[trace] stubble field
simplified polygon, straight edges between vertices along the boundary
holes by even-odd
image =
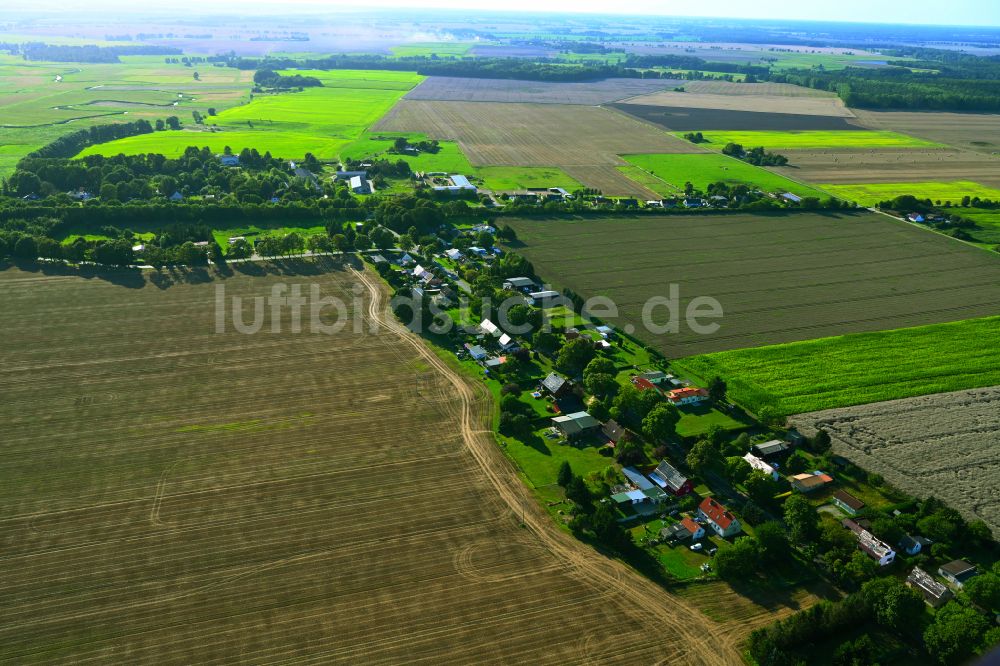
[[[820,427],[830,433],[835,451],[867,470],[881,474],[892,484],[908,492],[921,497],[933,494],[961,512],[969,520],[984,520],[996,534],[1000,532],[1000,499],[995,492],[1000,484],[1000,388],[993,387],[884,402],[865,406],[829,410],[797,415],[793,420],[807,435]]]
[[[626,153],[682,153],[703,152],[698,147],[668,135],[622,114],[603,108],[578,105],[416,101],[402,100],[376,126],[376,132],[419,132],[438,139],[456,141],[474,166],[535,166],[558,167],[574,179],[611,195],[637,195],[647,200],[657,195],[615,171],[614,167],[626,164],[618,155]]]
[[[430,77],[406,95],[407,100],[518,103],[536,103],[590,105],[597,105],[675,87],[685,82],[675,79],[608,79],[584,82],[549,82],[514,80],[448,77]]]
[[[321,663],[394,662],[651,663],[668,654],[700,666],[738,664],[742,626],[720,626],[615,562],[605,560],[554,527],[491,441],[481,386],[460,382],[436,356],[389,327],[381,287],[336,265],[287,264],[267,269],[248,264],[222,281],[229,296],[265,297],[275,285],[309,281],[350,304],[346,331],[332,336],[292,332],[288,307],[281,317],[281,332],[270,332],[270,314],[257,335],[216,332],[213,277],[198,273],[39,274],[9,268],[0,275],[6,341],[0,371],[4,388],[0,521],[4,575],[0,580],[0,661],[15,663],[231,663],[239,661]],[[371,320],[382,322],[378,333],[366,329]],[[351,333],[356,321],[366,333]]]
[[[782,107],[772,107],[752,111],[753,97],[724,97],[730,101],[726,107],[707,106],[656,105],[632,103],[615,103],[608,106],[639,119],[659,126],[668,131],[707,131],[712,130],[735,131],[762,130],[772,131],[833,130],[856,130],[860,127],[849,117],[800,113],[788,110],[788,103],[781,98]]]
[[[589,219],[577,221],[512,220],[519,239],[518,248],[533,264],[539,275],[559,288],[569,288],[585,298],[598,295],[611,297],[620,311],[611,324],[636,326],[635,335],[672,358],[864,331],[873,331],[992,315],[1000,311],[1000,260],[998,256],[915,227],[874,214],[800,214],[774,215],[681,215],[624,219]],[[684,325],[678,333],[654,334],[642,327],[642,307],[653,296],[667,296],[669,284],[679,285],[681,311],[697,296],[715,297],[725,311],[718,332],[700,336]],[[664,324],[667,313],[661,308],[654,312],[654,323]]]
[[[846,150],[831,146],[825,149],[796,150],[785,153],[790,160],[789,166],[773,168],[777,172],[810,182],[830,184],[846,184],[940,182],[971,180],[993,187],[1000,187],[1000,159],[978,153],[947,148],[935,149],[906,148],[902,149],[869,149],[859,148]]]

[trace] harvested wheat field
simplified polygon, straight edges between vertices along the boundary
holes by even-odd
[[[1000,533],[1000,386],[939,394],[802,414],[793,418],[793,422],[810,435],[820,426],[830,433],[835,451],[869,471],[882,474],[887,481],[907,492],[921,497],[933,495],[943,500],[969,520],[983,519],[996,534]]]
[[[407,94],[405,98],[411,100],[560,104],[583,105],[597,105],[657,91],[670,89],[684,83],[675,79],[639,79],[627,78],[582,82],[547,82],[499,79],[484,79],[430,76]]]
[[[699,153],[704,151],[696,146],[622,114],[605,108],[574,105],[546,104],[516,104],[461,102],[435,102],[402,100],[376,126],[376,131],[399,132],[421,132],[435,139],[456,141],[474,166],[556,166],[588,186],[600,189],[607,179],[585,181],[586,172],[572,168],[607,166],[611,172],[614,166],[627,164],[617,155],[629,153]],[[655,194],[637,184],[624,191],[604,190],[605,194],[640,196],[653,199]],[[627,182],[611,174],[626,189]]]
[[[787,84],[767,83],[753,83],[747,84],[718,81],[687,81],[682,83],[685,92],[666,91],[640,95],[622,101],[629,104],[652,106],[697,108],[772,113],[812,115],[853,118],[854,114],[834,94]]]
[[[510,220],[518,236],[517,249],[555,289],[570,289],[583,297],[604,296],[613,299],[618,315],[601,317],[673,358],[858,332],[874,331],[993,315],[1000,309],[1000,261],[997,256],[914,226],[871,213],[793,213],[770,215],[739,214],[721,215],[701,214],[570,220]],[[666,307],[651,308],[649,329],[643,323],[643,310],[652,299],[669,297],[671,284],[677,288],[680,314],[696,297],[713,297],[723,309],[722,318],[700,320],[702,324],[718,323],[719,329],[702,334],[683,324],[677,331],[656,332],[669,319]]]
[[[926,149],[904,148],[900,149],[794,150],[782,151],[790,160],[790,165],[771,169],[794,179],[818,183],[835,184],[887,183],[972,180],[989,186],[1000,187],[1000,159],[978,153],[948,149]]]
[[[557,529],[521,483],[484,424],[490,412],[483,387],[466,381],[386,315],[385,294],[373,278],[338,265],[287,264],[266,268],[248,264],[227,275],[128,272],[46,275],[7,268],[0,276],[6,342],[0,367],[4,389],[0,522],[4,576],[0,580],[0,661],[7,663],[85,663],[171,664],[256,662],[341,663],[569,663],[653,663],[668,655],[689,664],[739,664],[739,627],[732,633],[614,561],[608,561]],[[277,284],[314,284],[351,304],[346,330],[332,335],[303,332],[293,332],[288,307],[257,334],[216,333],[216,285],[225,285],[227,296],[266,297]]]
[[[810,98],[781,98],[773,105],[768,102],[767,109],[751,109],[746,101],[759,100],[767,98],[718,96],[726,101],[724,108],[705,101],[701,107],[689,105],[639,104],[634,99],[626,103],[610,103],[607,108],[612,108],[670,131],[709,131],[713,130],[740,131],[766,130],[771,131],[821,130],[859,130],[855,119],[849,116],[798,112],[790,109],[789,104],[799,99],[814,101]],[[687,100],[686,93],[669,93],[685,96],[683,101]]]
[[[906,112],[854,110],[859,122],[867,128],[897,131],[963,149],[992,154],[1000,152],[1000,114],[951,113],[947,112]]]

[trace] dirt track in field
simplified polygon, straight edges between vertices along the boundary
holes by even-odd
[[[810,435],[818,428],[826,429],[832,437],[835,452],[851,460],[868,471],[882,474],[891,484],[919,497],[933,495],[945,501],[969,520],[979,519],[986,522],[995,534],[1000,534],[1000,386],[933,395],[809,413],[793,417],[792,421]]]
[[[657,663],[663,660],[706,666],[740,664],[738,645],[748,630],[741,622],[713,622],[692,603],[667,592],[560,531],[525,488],[489,432],[490,404],[485,388],[460,376],[388,315],[382,283],[334,263],[288,262],[272,266],[242,265],[226,276],[178,271],[97,273],[0,271],[0,313],[7,325],[0,365],[5,431],[0,450],[0,661],[14,663],[225,664],[244,661],[258,663]],[[347,329],[334,335],[291,332],[289,308],[282,310],[277,333],[267,312],[263,331],[253,335],[215,331],[215,285],[243,299],[244,321],[252,319],[253,298],[296,283],[316,285],[347,302]],[[755,604],[747,612],[760,623],[782,608]]]

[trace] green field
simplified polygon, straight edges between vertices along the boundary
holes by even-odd
[[[176,114],[185,123],[192,124],[191,113],[196,110],[205,115],[210,107],[220,111],[248,100],[252,72],[207,65],[199,68],[187,68],[180,64],[165,64],[162,57],[144,56],[123,57],[121,64],[53,63],[31,61],[0,54],[0,106],[4,111],[0,119],[0,176],[8,174],[23,156],[63,135],[94,125],[143,119],[151,120]],[[194,80],[194,70],[199,72],[199,80]]]
[[[428,56],[436,55],[443,57],[453,56],[458,57],[463,56],[468,54],[474,44],[470,42],[417,42],[413,43],[395,46],[391,48],[393,55],[399,57]]]
[[[980,242],[990,244],[1000,244],[1000,210],[993,210],[970,208],[962,208],[951,212],[974,221],[978,228],[970,233]]]
[[[992,188],[970,181],[954,181],[952,182],[922,182],[822,185],[820,187],[842,199],[853,201],[865,206],[872,206],[882,201],[889,200],[902,195],[912,195],[920,199],[930,199],[935,202],[943,202],[960,203],[965,196],[996,200],[1000,198],[1000,189]]]
[[[1000,316],[919,327],[833,337],[764,347],[728,351],[686,358],[673,362],[677,369],[697,378],[724,377],[728,383],[730,397],[754,413],[767,406],[784,415],[1000,384]]]
[[[835,130],[831,131],[707,131],[703,133],[708,147],[720,149],[728,143],[736,143],[748,148],[762,146],[769,150],[881,148],[920,148],[941,147],[941,144],[889,131],[849,130]],[[680,139],[684,133],[675,133]]]
[[[523,190],[528,188],[553,187],[561,187],[569,191],[573,191],[582,187],[580,183],[557,168],[543,167],[524,167],[490,166],[475,168],[474,173],[482,178],[486,188],[499,191],[516,190]]]
[[[789,179],[766,170],[726,156],[715,154],[639,154],[622,156],[627,162],[659,178],[682,191],[685,183],[689,181],[698,189],[705,190],[710,183],[725,182],[730,185],[741,184],[753,185],[767,191],[776,192],[791,192],[801,196],[823,197],[827,196],[824,192],[809,186],[797,183]]]
[[[394,139],[398,137],[405,137],[412,142],[428,140],[426,135],[416,133],[380,132],[375,134],[365,133],[360,138],[341,147],[340,154],[342,159],[386,159],[392,161],[401,159],[407,162],[413,171],[461,173],[465,174],[473,172],[473,168],[455,142],[439,141],[439,151],[435,153],[423,152],[418,155],[402,155],[386,152],[392,147]]]
[[[167,155],[180,155],[187,146],[207,146],[216,152],[228,146],[237,152],[246,147],[288,158],[301,158],[309,151],[323,160],[339,157],[342,148],[357,140],[411,88],[424,78],[409,72],[390,72],[359,70],[317,71],[307,70],[291,72],[319,77],[325,86],[297,92],[259,95],[247,104],[227,110],[207,120],[203,131],[195,130],[192,123],[183,131],[132,137],[88,148],[80,155],[160,152]]]

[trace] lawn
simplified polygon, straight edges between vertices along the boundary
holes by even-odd
[[[664,197],[676,196],[683,193],[683,188],[674,186],[655,175],[646,171],[638,166],[630,165],[617,167],[617,170],[634,182]]]
[[[678,435],[685,438],[693,438],[707,433],[714,425],[728,431],[738,431],[744,429],[746,425],[713,407],[701,406],[688,406],[680,409],[681,417],[676,427]]]
[[[821,185],[822,188],[842,199],[853,201],[865,206],[872,206],[882,201],[889,200],[902,195],[912,195],[920,199],[930,199],[934,201],[958,203],[966,196],[984,199],[1000,199],[1000,189],[992,188],[970,181],[955,181],[951,182],[921,182]]]
[[[675,367],[700,379],[719,375],[728,381],[730,397],[754,413],[768,406],[782,416],[819,410],[1000,384],[1000,316],[869,333],[863,333],[696,356],[675,361]]]
[[[490,166],[475,168],[475,174],[483,178],[485,187],[492,190],[500,191],[523,190],[530,188],[541,188],[560,187],[570,191],[582,188],[581,184],[558,168],[542,167],[531,167]]]
[[[918,148],[941,147],[941,144],[889,131],[857,130],[805,130],[801,131],[710,131],[704,132],[707,147],[720,149],[728,143],[736,143],[748,148],[762,146],[769,150],[877,148]],[[684,133],[675,133],[680,139]]]
[[[564,460],[569,462],[575,474],[585,477],[592,472],[599,472],[610,466],[615,465],[613,458],[602,456],[595,446],[574,446],[563,443],[559,440],[545,438],[543,430],[539,430],[532,436],[530,444],[501,435],[497,436],[507,454],[513,459],[524,473],[531,485],[537,488],[555,485],[559,467]]]
[[[435,153],[423,152],[418,155],[400,155],[387,152],[397,137],[405,137],[412,142],[426,140],[427,136],[419,133],[393,132],[364,133],[360,138],[342,147],[340,153],[342,159],[357,159],[368,158],[387,159],[391,161],[402,160],[406,161],[414,171],[472,174],[474,170],[456,142],[439,141],[439,151]]]
[[[978,228],[970,232],[972,236],[981,242],[991,244],[1000,244],[1000,210],[993,210],[970,208],[963,208],[956,211],[953,208],[952,212],[975,222]]]
[[[723,182],[731,185],[740,184],[752,185],[771,192],[791,192],[802,196],[823,197],[827,196],[824,192],[738,160],[718,154],[632,154],[621,156],[629,163],[649,173],[682,191],[686,182],[690,182],[698,189],[705,190],[710,183]]]
[[[293,72],[322,78],[324,87],[308,88],[302,91],[258,95],[249,103],[226,110],[206,120],[202,131],[194,131],[197,126],[187,122],[188,130],[131,137],[89,148],[80,155],[159,152],[171,156],[180,155],[188,145],[205,146],[219,152],[227,145],[237,153],[244,148],[253,148],[287,158],[302,158],[308,151],[320,158],[332,159],[340,155],[341,149],[362,137],[363,133],[389,110],[407,91],[424,78],[409,72],[375,72],[364,70],[340,70],[332,72],[305,70]]]

